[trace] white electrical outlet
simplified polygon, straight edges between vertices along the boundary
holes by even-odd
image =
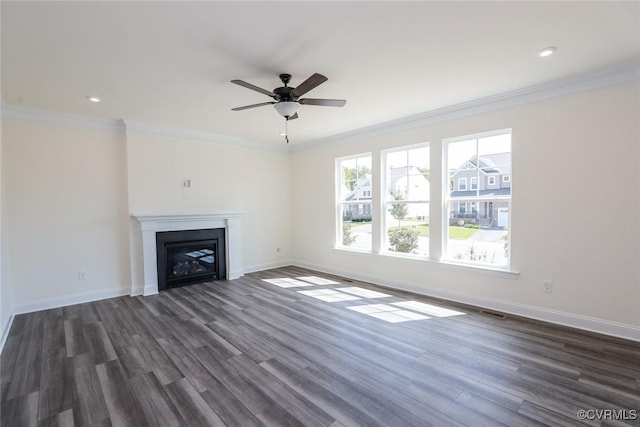
[[[182,184],[183,188],[190,188],[191,186],[191,180],[189,179],[183,179]]]
[[[277,249],[276,247],[276,252],[280,253],[281,252],[281,248],[279,246]]]
[[[82,281],[86,280],[86,273],[84,271],[80,271],[79,273],[78,271],[78,280]]]
[[[553,282],[549,280],[544,280],[543,283],[543,292],[546,293],[552,293],[553,289]]]

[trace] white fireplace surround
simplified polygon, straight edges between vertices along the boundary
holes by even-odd
[[[241,211],[227,211],[223,212],[199,214],[131,214],[139,223],[142,236],[143,264],[144,287],[143,296],[158,294],[156,232],[221,228],[225,228],[226,247],[227,279],[237,279],[243,275],[241,217],[246,213]]]

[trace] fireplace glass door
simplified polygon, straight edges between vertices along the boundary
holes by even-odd
[[[184,283],[186,278],[189,282],[198,277],[205,277],[210,280],[217,280],[216,260],[217,256],[217,242],[211,240],[209,241],[172,243],[166,245],[167,257],[167,284],[169,287]]]
[[[169,288],[208,281],[226,279],[225,242],[225,229],[220,228],[216,229],[207,229],[161,232],[156,233],[158,280],[158,289],[163,290]]]

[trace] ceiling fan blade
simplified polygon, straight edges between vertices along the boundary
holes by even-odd
[[[232,108],[232,111],[240,111],[252,108],[268,105],[275,104],[275,102],[265,102],[261,103],[249,105],[248,105],[240,107]]]
[[[231,80],[231,82],[244,87],[264,94],[271,97],[274,97],[275,95],[273,92],[263,89],[254,85],[241,80]]]
[[[295,113],[287,119],[288,121],[296,119],[300,118],[299,117],[297,112]]]
[[[346,100],[334,99],[320,99],[308,98],[304,98],[297,101],[301,104],[311,105],[324,106],[341,107],[346,104]]]
[[[323,83],[328,80],[328,78],[318,73],[315,73],[302,83],[293,89],[291,93],[296,98],[301,96]]]

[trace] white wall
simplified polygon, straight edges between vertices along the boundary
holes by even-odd
[[[211,142],[131,131],[127,131],[129,190],[129,206],[131,214],[202,213],[236,210],[247,212],[242,218],[243,252],[244,271],[253,271],[281,265],[291,259],[290,226],[291,218],[289,153],[260,151]],[[138,230],[135,220],[131,220],[132,246],[135,266],[141,266]],[[142,284],[142,273],[136,268],[133,279],[136,285]],[[181,186],[184,179],[190,179],[191,188],[186,189]]]
[[[624,336],[640,340],[640,281],[638,257],[640,251],[639,168],[639,148],[640,86],[637,82],[552,98],[501,110],[368,138],[351,138],[296,152],[292,155],[294,252],[297,263],[397,287]],[[393,147],[430,141],[432,153],[442,150],[441,139],[505,128],[513,128],[512,268],[520,272],[518,278],[478,273],[467,269],[446,267],[440,264],[349,252],[332,249],[334,242],[334,158],[341,156],[373,151]],[[441,192],[441,165],[434,164],[431,173],[435,187],[431,197],[438,197]],[[541,292],[544,279],[555,282],[552,295]],[[439,230],[433,230],[432,239],[442,238]],[[432,220],[441,220],[441,213],[432,213]]]
[[[8,269],[6,265],[8,260],[7,253],[5,249],[6,223],[6,216],[4,210],[6,205],[4,199],[5,199],[4,182],[3,178],[4,172],[2,153],[3,152],[2,123],[0,119],[0,350],[2,349],[9,322],[11,318],[11,309],[12,303],[9,282],[7,277],[8,273]]]
[[[8,278],[14,313],[26,312],[77,301],[98,299],[128,293],[130,287],[126,177],[125,137],[122,131],[105,131],[57,125],[37,124],[5,119],[3,123],[4,197],[7,228],[4,237],[6,244],[4,255],[8,257]],[[86,280],[78,280],[81,271],[86,273]]]

